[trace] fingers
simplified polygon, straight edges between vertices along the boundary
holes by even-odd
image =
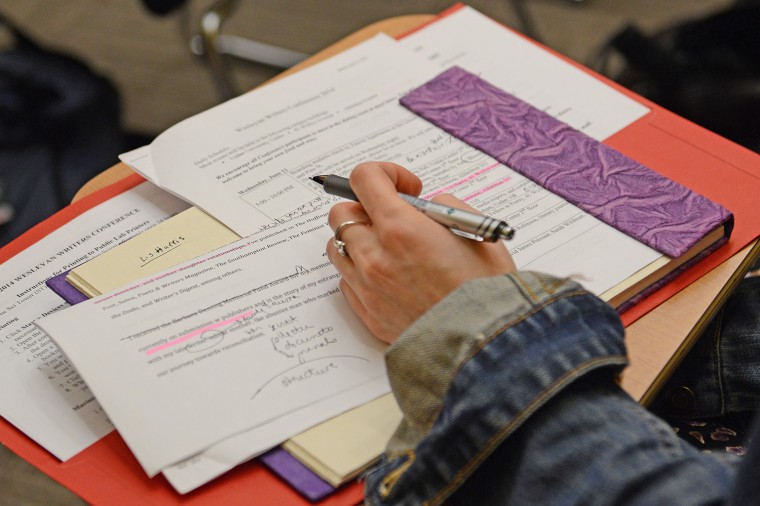
[[[416,175],[407,169],[397,164],[390,162],[368,162],[357,165],[351,175],[352,183],[355,178],[357,183],[364,187],[364,182],[366,177],[377,178],[384,176],[392,182],[395,191],[415,196],[419,195],[422,188],[422,182]],[[378,180],[372,179],[373,184],[377,184]],[[371,184],[366,190],[372,190]]]
[[[344,202],[333,206],[328,215],[328,223],[334,233],[334,238],[329,241],[326,248],[328,258],[343,276],[352,276],[347,270],[350,259],[351,249],[357,254],[357,249],[368,242],[366,228],[372,223],[360,203],[350,202]]]
[[[504,272],[511,272],[517,270],[514,262],[505,244],[501,241],[494,242],[470,241],[466,241],[466,244],[482,258],[488,259],[489,263],[496,266]],[[431,200],[441,204],[477,213],[482,214],[479,210],[471,206],[450,194],[441,194]]]
[[[350,307],[374,335],[386,342],[392,342],[421,315],[463,283],[473,278],[497,275],[516,270],[505,244],[470,240],[458,236],[414,208],[398,196],[399,192],[418,196],[422,187],[420,180],[407,170],[393,163],[366,163],[356,167],[350,177],[351,186],[361,202],[342,202],[333,206],[328,214],[328,222],[335,235],[326,245],[327,257],[341,275],[340,287]],[[440,195],[434,199],[437,203],[478,212],[452,195]]]
[[[480,214],[482,214],[478,209],[474,208],[463,201],[454,196],[450,194],[441,194],[432,198],[431,200],[437,203],[456,208]]]
[[[328,223],[333,231],[342,223],[348,221],[362,221],[368,223],[372,223],[370,218],[361,204],[357,202],[346,201],[333,205],[328,214]]]
[[[393,215],[394,212],[407,210],[408,206],[395,194],[399,192],[415,196],[419,195],[422,188],[422,183],[418,177],[406,169],[394,163],[388,162],[371,162],[358,165],[350,174],[350,184],[369,216],[376,219],[384,216]]]

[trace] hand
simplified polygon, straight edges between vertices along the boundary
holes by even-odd
[[[418,196],[422,188],[420,179],[399,165],[387,162],[372,162],[358,165],[350,176],[350,185],[362,203],[350,202],[336,204],[330,211],[328,221],[332,229],[349,220],[364,222],[370,226],[355,225],[344,228],[341,234],[348,256],[340,256],[331,239],[327,246],[328,258],[341,274],[340,287],[350,306],[374,335],[387,343],[393,343],[403,331],[434,305],[463,283],[471,279],[514,272],[515,266],[505,246],[500,242],[493,243],[470,240],[458,236],[415,209],[398,196],[397,192]],[[434,201],[453,207],[473,209],[451,195],[440,195]]]

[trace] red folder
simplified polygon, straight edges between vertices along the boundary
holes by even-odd
[[[760,235],[760,227],[758,197],[760,190],[760,156],[616,85],[616,87],[651,108],[651,112],[628,127],[607,139],[605,143],[666,176],[726,207],[735,215],[735,225],[731,237],[727,244],[622,315],[623,320],[626,325],[634,321],[711,270],[746,246]]]

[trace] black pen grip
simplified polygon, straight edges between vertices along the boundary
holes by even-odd
[[[325,192],[331,195],[337,196],[358,202],[358,198],[351,188],[348,180],[349,179],[334,175],[329,175],[322,180],[323,187]]]

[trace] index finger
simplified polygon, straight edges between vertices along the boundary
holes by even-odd
[[[351,187],[367,213],[374,221],[376,216],[380,216],[393,210],[406,211],[408,204],[398,197],[397,193],[399,192],[414,196],[418,196],[422,188],[422,182],[418,177],[408,170],[401,166],[391,162],[370,162],[357,165],[349,177]]]

